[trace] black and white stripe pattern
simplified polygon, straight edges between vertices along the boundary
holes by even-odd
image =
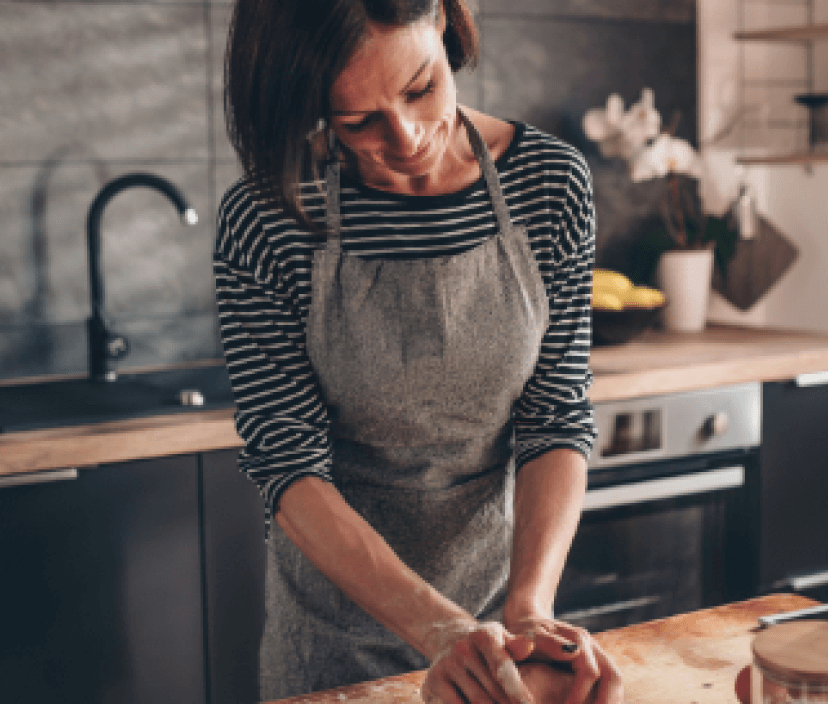
[[[297,478],[311,474],[332,482],[328,414],[305,348],[305,327],[311,296],[311,269],[315,238],[267,201],[245,178],[229,189],[220,205],[214,267],[222,341],[237,406],[236,427],[245,445],[240,455],[240,467],[257,484],[266,501],[268,525],[282,492]],[[594,438],[592,408],[586,394],[592,379],[589,369],[591,284],[595,241],[595,223],[591,176],[584,158],[575,148],[530,126],[518,123],[513,142],[496,164],[513,222],[524,224],[549,296],[550,318],[535,371],[514,408],[516,467],[554,448],[568,447],[589,456]],[[342,248],[363,257],[401,258],[451,255],[470,249],[496,233],[496,218],[483,179],[459,193],[437,196],[404,196],[367,189],[342,177]],[[324,223],[325,201],[318,184],[306,183],[301,190],[304,205],[313,220]]]

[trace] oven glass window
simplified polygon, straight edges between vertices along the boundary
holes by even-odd
[[[623,509],[584,515],[573,543],[556,598],[555,617],[593,631],[604,630],[702,608],[705,573],[710,568],[705,563],[705,541],[711,537],[705,529],[707,507],[698,503],[683,506],[670,502],[663,510],[639,511]]]

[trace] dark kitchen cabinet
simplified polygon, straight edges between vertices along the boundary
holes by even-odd
[[[828,377],[825,382],[804,386],[793,381],[768,383],[763,386],[763,436],[760,459],[761,481],[760,578],[762,591],[796,591],[823,601],[828,601]]]
[[[264,531],[264,503],[254,484],[239,471],[237,463],[238,450],[228,450],[202,455],[204,516],[205,576],[207,603],[209,681],[210,703],[215,704],[252,704],[258,701],[258,647],[264,621],[264,586],[265,554]]]
[[[198,456],[182,456],[77,470],[77,478],[0,488],[0,700],[5,704],[52,702],[137,704],[165,702],[202,704],[206,701]]]

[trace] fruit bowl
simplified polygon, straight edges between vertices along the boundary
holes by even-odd
[[[626,343],[656,323],[664,304],[651,307],[628,307],[621,310],[612,310],[592,308],[593,346],[620,344]]]

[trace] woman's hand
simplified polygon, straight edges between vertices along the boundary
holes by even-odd
[[[543,662],[524,661],[518,664],[518,670],[523,681],[529,690],[536,704],[563,704],[572,688],[575,677],[571,672],[566,671],[560,666]],[[592,698],[588,701],[592,704]]]
[[[623,704],[623,687],[619,671],[609,657],[586,630],[554,619],[538,618],[524,618],[517,622],[508,624],[514,634],[523,636],[530,641],[529,652],[526,652],[525,640],[514,639],[506,645],[515,660],[550,661],[558,663],[567,663],[572,667],[573,675],[564,704]],[[560,682],[560,673],[550,666],[548,676]],[[543,676],[543,671],[533,667],[532,672],[533,681]],[[542,701],[535,704],[547,704]]]
[[[421,697],[426,704],[536,704],[519,674],[512,652],[527,653],[532,649],[529,639],[515,636],[507,631],[501,624],[493,622],[477,623],[472,620],[434,626],[432,637],[439,644],[421,690]]]

